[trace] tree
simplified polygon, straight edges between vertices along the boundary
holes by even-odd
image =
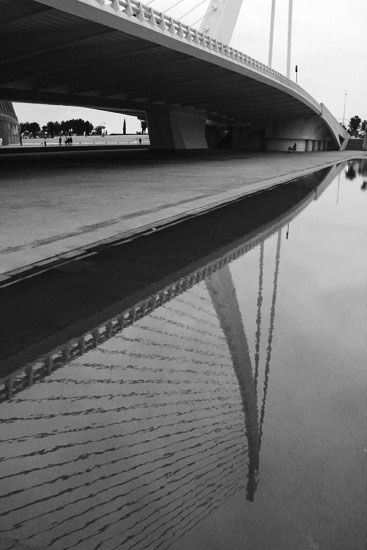
[[[123,126],[123,135],[126,135],[126,119],[124,119]]]
[[[361,118],[357,115],[356,115],[350,119],[349,124],[349,128],[352,135],[356,135],[358,131],[359,127],[361,123]]]
[[[39,124],[36,122],[31,122],[33,123],[30,123],[29,130],[33,135],[35,139],[37,136],[37,134],[39,134],[41,130]]]
[[[147,124],[146,120],[141,120],[141,129],[143,135],[147,129]]]
[[[367,120],[363,120],[361,124],[361,130],[365,132],[367,129]]]
[[[85,129],[86,135],[88,135],[92,132],[94,127],[93,124],[88,121],[86,121],[85,124]]]
[[[24,122],[26,123],[20,123],[20,132],[21,136],[22,134],[30,132],[29,127],[30,123],[28,122]]]
[[[99,125],[95,127],[94,130],[97,136],[98,135],[102,135],[103,129],[104,131],[104,127],[105,126]]]
[[[77,135],[85,135],[83,134],[89,135],[93,129],[93,125],[89,121],[85,121],[82,119],[71,119],[66,121],[62,121],[60,124],[60,128],[63,134],[67,135],[71,132]],[[59,124],[55,122],[54,124]]]
[[[46,128],[47,132],[52,138],[56,135],[59,135],[60,133],[60,124],[57,122],[55,122],[49,121]]]
[[[21,134],[22,134],[26,132],[32,134],[35,139],[40,132],[42,130],[37,122],[26,122],[20,124],[20,130]]]

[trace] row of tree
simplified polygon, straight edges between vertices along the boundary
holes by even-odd
[[[89,135],[93,133],[95,135],[104,135],[107,133],[105,127],[101,125],[94,127],[93,124],[82,119],[72,119],[65,121],[51,121],[49,122],[41,128],[37,122],[26,122],[20,124],[20,131],[21,135],[31,135],[35,137],[42,135],[51,137],[63,135],[68,135],[72,134],[77,135]],[[124,119],[123,126],[123,134],[126,135],[126,119]]]
[[[349,133],[353,136],[358,136],[358,135],[360,131],[365,132],[366,132],[367,128],[367,120],[362,120],[357,114],[350,119],[348,126],[349,130]]]
[[[20,124],[20,133],[33,135],[35,137],[41,135],[47,135],[51,137],[63,135],[75,134],[78,135],[89,135],[94,129],[93,124],[88,121],[84,121],[83,119],[72,119],[65,121],[50,121],[41,128],[37,122],[26,122]]]

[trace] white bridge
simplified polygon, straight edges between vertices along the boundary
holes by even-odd
[[[242,0],[212,0],[200,31],[135,0],[0,0],[2,19],[0,27],[0,97],[7,100],[85,106],[132,114],[147,118],[152,147],[162,149],[202,148],[223,146],[251,150],[281,151],[296,143],[299,151],[339,149],[346,145],[347,134],[325,107],[293,81],[266,65],[229,46],[222,40],[230,40]]]

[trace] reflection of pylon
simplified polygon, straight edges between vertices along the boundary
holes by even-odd
[[[228,265],[214,274],[207,280],[206,285],[228,345],[234,369],[239,385],[245,419],[245,425],[249,451],[249,466],[247,490],[247,498],[252,501],[256,487],[256,476],[258,471],[259,455],[259,443],[258,414],[256,390],[253,378],[251,361],[248,344],[230,271]]]
[[[247,489],[247,499],[253,502],[257,484],[257,476],[259,469],[260,451],[271,360],[273,334],[274,330],[275,310],[278,285],[281,243],[281,230],[279,230],[278,235],[273,284],[273,291],[270,318],[270,324],[265,369],[264,386],[260,422],[257,403],[257,384],[260,354],[261,332],[261,314],[263,283],[264,255],[264,242],[260,245],[259,285],[257,305],[255,356],[255,368],[252,367],[248,343],[244,328],[241,314],[230,270],[228,265],[207,278],[206,285],[222,329],[225,336],[235,372],[239,385],[245,419],[245,424],[249,453],[249,465]]]

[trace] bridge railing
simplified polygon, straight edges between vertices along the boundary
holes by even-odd
[[[211,37],[186,24],[167,15],[163,12],[145,5],[137,0],[98,0],[101,6],[106,7],[113,8],[116,12],[146,24],[158,31],[169,34],[176,39],[183,40],[198,48],[207,50],[214,54],[225,57],[238,64],[255,70],[283,84],[297,92],[314,105],[319,110],[321,110],[319,103],[306,91],[300,86],[279,72],[238,50]]]

